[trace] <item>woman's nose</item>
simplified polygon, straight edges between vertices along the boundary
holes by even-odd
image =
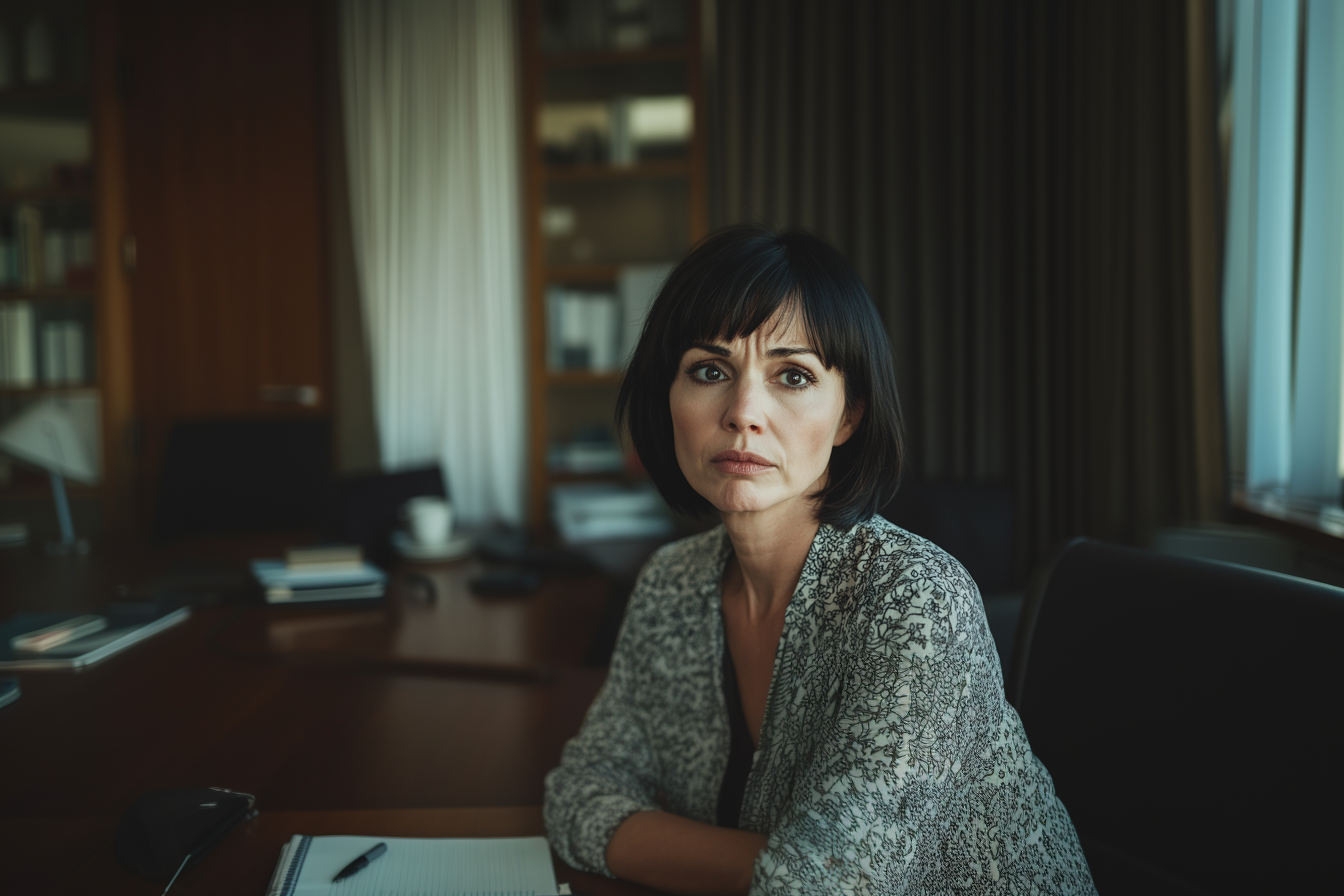
[[[725,428],[731,431],[747,433],[762,433],[765,422],[763,385],[740,379],[732,388],[730,402],[724,417]]]

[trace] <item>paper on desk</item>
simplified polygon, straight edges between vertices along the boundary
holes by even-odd
[[[296,837],[285,849],[270,893],[274,896],[553,896],[558,892],[547,841],[543,838],[433,839],[346,836],[311,837],[306,850],[299,848],[302,838]],[[387,844],[387,852],[353,876],[332,884],[332,878],[350,862],[381,841]],[[294,860],[301,863],[292,888],[283,887],[285,865]]]

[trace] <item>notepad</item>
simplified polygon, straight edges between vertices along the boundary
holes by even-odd
[[[350,836],[295,836],[283,849],[266,896],[486,896],[555,896],[558,891],[548,845],[544,838],[432,839]],[[387,843],[387,852],[356,874],[337,883],[331,881],[347,864],[380,842]]]

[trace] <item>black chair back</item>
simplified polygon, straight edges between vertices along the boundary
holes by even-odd
[[[893,523],[936,544],[959,561],[976,582],[983,594],[1020,589],[1025,576],[1018,577],[1014,561],[1016,510],[1012,489],[1003,483],[955,482],[911,480],[902,483],[897,493],[878,513]]]
[[[329,422],[323,419],[243,418],[180,421],[169,431],[159,472],[152,530],[157,537],[320,531],[326,524],[330,510],[331,470],[331,442]]]
[[[1079,539],[1068,544],[1034,582],[1024,606],[1008,688],[1034,750],[1053,776],[1059,795],[1075,822],[1102,896],[1127,893],[1313,893],[1337,891],[1339,835],[1344,834],[1344,778],[1333,765],[1341,746],[1341,699],[1344,695],[1344,589],[1231,564],[1180,558]]]
[[[338,482],[333,537],[339,540],[363,546],[365,557],[383,568],[389,568],[396,557],[390,536],[401,524],[400,511],[405,502],[419,496],[447,497],[447,491],[441,470],[437,465],[392,473],[383,473],[345,478]]]

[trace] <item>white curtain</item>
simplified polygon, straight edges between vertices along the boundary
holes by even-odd
[[[384,467],[389,471],[440,462],[459,521],[521,520],[525,439],[523,326],[518,178],[516,150],[513,4],[507,0],[343,0],[341,18],[342,77],[355,254],[372,362],[375,412]]]
[[[1228,6],[1235,30],[1233,64],[1233,135],[1224,284],[1224,311],[1230,458],[1233,474],[1251,489],[1281,492],[1289,501],[1334,504],[1339,498],[1344,469],[1344,365],[1344,63],[1344,9],[1334,0],[1240,0]]]

